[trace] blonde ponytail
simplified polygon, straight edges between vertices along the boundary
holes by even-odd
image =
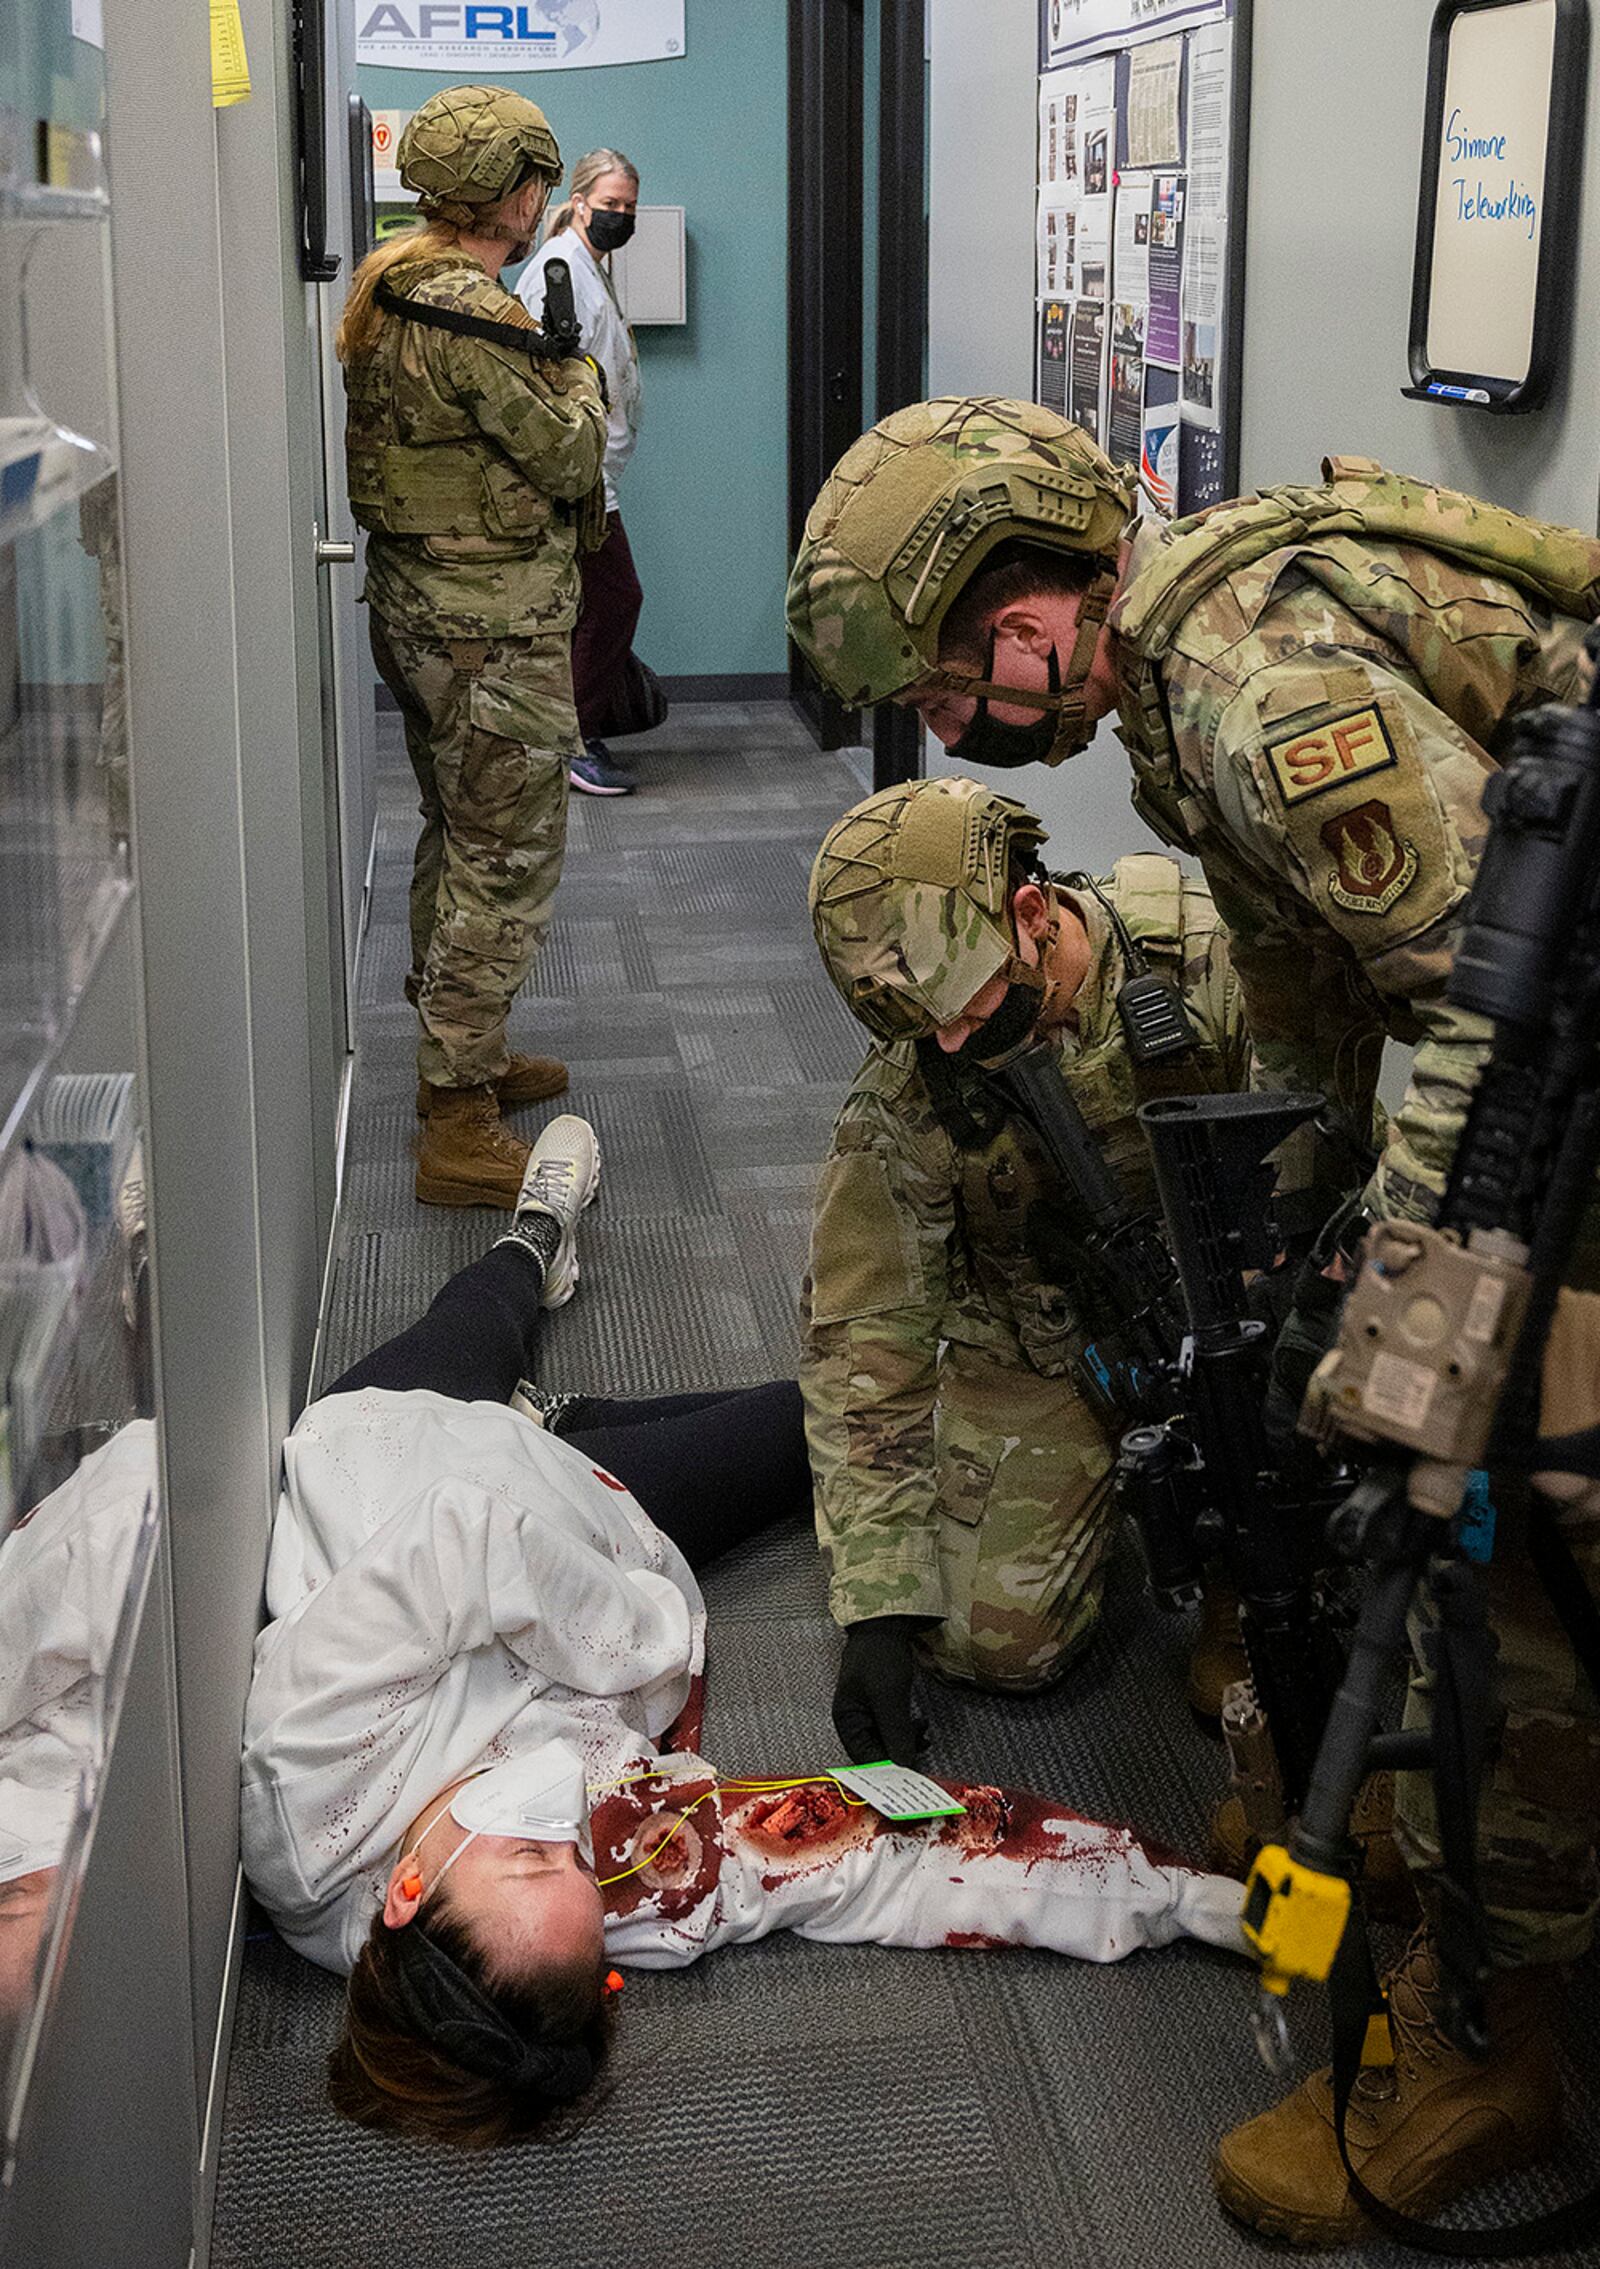
[[[385,317],[372,298],[376,286],[389,269],[401,263],[439,257],[456,249],[463,231],[451,223],[433,220],[403,231],[384,240],[358,265],[336,335],[336,356],[344,364],[368,353],[376,345]]]

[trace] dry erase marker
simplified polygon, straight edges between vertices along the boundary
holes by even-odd
[[[1429,382],[1428,391],[1431,396],[1478,405],[1487,406],[1492,398],[1486,389],[1438,382]]]

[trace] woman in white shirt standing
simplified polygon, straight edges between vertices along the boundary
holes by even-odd
[[[571,647],[574,690],[585,754],[569,768],[572,788],[592,795],[623,795],[635,792],[635,779],[608,749],[602,735],[622,726],[615,702],[627,671],[643,594],[618,506],[617,482],[635,447],[641,419],[641,387],[637,350],[609,276],[608,260],[634,233],[639,187],[638,171],[623,153],[605,147],[584,155],[573,169],[571,197],[551,215],[543,245],[522,271],[517,292],[537,319],[544,305],[546,264],[552,256],[569,261],[583,348],[604,370],[609,396],[608,434],[603,469],[607,533],[602,547],[581,557],[582,601]]]

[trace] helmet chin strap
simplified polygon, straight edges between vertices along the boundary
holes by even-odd
[[[954,663],[941,664],[919,681],[920,685],[967,695],[984,702],[995,700],[1057,714],[1058,728],[1045,762],[1055,764],[1087,747],[1097,721],[1087,717],[1085,696],[1103,626],[1116,589],[1117,571],[1108,565],[1084,590],[1079,605],[1072,644],[1059,686],[1046,689],[1011,686]]]

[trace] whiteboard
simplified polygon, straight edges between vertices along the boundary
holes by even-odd
[[[1517,383],[1528,376],[1533,354],[1557,15],[1557,0],[1512,0],[1512,4],[1463,13],[1450,28],[1438,154],[1425,352],[1431,369]]]

